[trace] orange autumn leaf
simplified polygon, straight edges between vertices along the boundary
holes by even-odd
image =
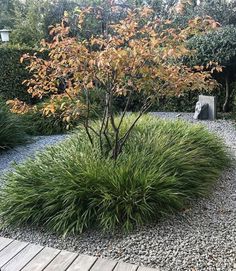
[[[209,90],[214,89],[216,82],[211,78],[210,71],[203,70],[207,67],[197,66],[191,68],[181,64],[179,60],[194,53],[187,48],[188,37],[195,33],[200,34],[219,25],[211,18],[197,18],[190,21],[188,26],[181,30],[165,26],[172,22],[152,16],[153,10],[146,8],[129,11],[126,17],[117,23],[109,25],[109,29],[112,29],[112,34],[95,36],[85,39],[77,39],[70,36],[65,21],[51,28],[50,32],[53,36],[52,42],[42,41],[40,51],[49,50],[49,59],[45,60],[35,55],[31,56],[27,55],[22,56],[21,61],[29,61],[28,69],[33,73],[33,78],[23,81],[28,87],[28,92],[34,97],[50,97],[49,103],[45,105],[43,112],[47,115],[60,113],[63,120],[67,122],[80,115],[80,111],[87,107],[80,102],[80,98],[86,89],[90,92],[100,89],[113,93],[114,96],[125,95],[131,91],[139,93],[144,92],[149,95],[180,95],[186,90],[200,89]],[[79,27],[83,29],[86,16],[91,12],[91,7],[83,10],[77,10]],[[214,63],[211,63],[210,69],[221,70],[222,68]],[[188,0],[180,4],[188,4]]]

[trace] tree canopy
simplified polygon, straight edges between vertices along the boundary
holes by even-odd
[[[110,156],[116,159],[121,152],[132,130],[136,123],[152,104],[154,97],[161,95],[178,95],[187,90],[213,90],[217,83],[212,79],[211,74],[215,69],[222,69],[212,63],[207,64],[211,71],[204,70],[202,66],[194,67],[188,66],[179,61],[183,57],[191,55],[192,51],[187,48],[187,39],[193,34],[200,35],[206,31],[215,27],[215,22],[209,18],[190,21],[188,27],[183,29],[167,27],[171,22],[153,16],[153,10],[148,8],[140,8],[133,11],[128,11],[127,16],[116,23],[110,23],[107,27],[111,30],[95,36],[75,38],[70,36],[70,31],[67,25],[67,17],[63,19],[62,23],[51,29],[50,33],[54,36],[51,42],[42,41],[42,51],[49,50],[49,59],[43,59],[34,55],[26,55],[22,57],[22,61],[26,59],[30,62],[29,69],[34,75],[30,80],[26,80],[28,91],[34,97],[50,96],[50,100],[43,110],[46,115],[54,114],[58,109],[62,110],[62,118],[67,122],[80,115],[82,110],[88,112],[83,123],[89,139],[93,146],[93,136],[99,136],[101,154]],[[129,104],[132,93],[145,93],[146,97],[135,120],[126,131],[121,131],[121,125]],[[94,129],[90,124],[91,92],[104,90],[103,104],[104,112],[100,128]],[[118,123],[115,123],[113,107],[114,99],[120,96],[125,96],[127,101]],[[86,25],[86,18],[93,11],[92,7],[78,11],[78,28],[83,29]],[[23,112],[27,107],[17,100],[10,102],[14,109],[22,108]],[[83,94],[86,98],[85,103],[81,103]],[[58,87],[63,81],[63,89]]]

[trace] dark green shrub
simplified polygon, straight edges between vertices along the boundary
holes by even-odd
[[[163,121],[150,116],[144,116],[133,131],[124,151],[116,161],[102,158],[97,146],[93,149],[89,144],[85,134],[82,129],[70,139],[41,153],[34,159],[28,160],[23,164],[15,167],[15,171],[5,176],[6,184],[1,192],[0,199],[1,216],[6,224],[20,225],[27,223],[44,226],[51,230],[61,233],[78,233],[95,225],[105,230],[111,230],[119,226],[126,230],[130,230],[134,226],[143,224],[186,207],[190,200],[207,195],[211,186],[217,179],[225,167],[230,163],[224,145],[215,135],[211,134],[199,125],[191,125],[182,121]],[[128,117],[124,125],[128,125],[132,121],[132,117]]]
[[[16,115],[11,113],[8,108],[3,101],[0,100],[0,151],[4,149],[8,149],[20,144],[26,143],[27,139],[27,136],[25,132],[25,127],[24,125]]]
[[[214,73],[214,76],[217,81],[222,84],[221,92],[218,96],[218,105],[220,105],[221,111],[227,112],[232,111],[233,107],[232,90],[229,85],[235,80],[236,62],[236,27],[232,26],[219,27],[215,31],[211,31],[204,35],[198,35],[194,36],[189,40],[188,45],[191,50],[195,50],[197,52],[187,61],[192,65],[205,65],[211,61],[219,63],[223,68],[223,72],[219,73]]]
[[[217,108],[220,113],[222,110],[222,106],[224,102],[224,94],[221,89],[210,92],[212,93],[193,91],[183,93],[180,97],[174,96],[163,96],[155,99],[154,103],[149,110],[151,112],[155,111],[164,112],[164,111],[168,112],[194,112],[196,104],[199,95],[213,95],[217,96]],[[134,112],[139,111],[142,106],[143,102],[141,102],[147,98],[144,94],[138,93],[133,93],[130,104],[128,110]],[[118,112],[125,107],[126,97],[119,96],[114,102],[115,107]]]
[[[224,102],[224,94],[221,88],[210,93],[197,91],[193,91],[187,92],[182,95],[178,97],[174,96],[170,97],[160,97],[153,105],[150,109],[150,111],[157,111],[162,112],[160,111],[181,112],[194,112],[196,104],[198,100],[199,95],[213,95],[217,97],[217,108],[218,112],[222,112],[222,106]]]
[[[27,86],[23,85],[22,82],[27,79],[31,76],[28,70],[26,70],[27,63],[20,63],[20,59],[22,55],[28,53],[32,55],[37,51],[32,49],[26,48],[21,48],[4,46],[0,46],[0,60],[1,58],[0,65],[0,94],[5,100],[17,98],[24,101],[28,103],[32,103],[31,95],[27,93]]]

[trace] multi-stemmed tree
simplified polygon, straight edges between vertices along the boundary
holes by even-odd
[[[109,25],[110,31],[102,35],[94,36],[84,39],[77,39],[68,35],[69,29],[66,25],[67,17],[63,20],[61,24],[51,29],[52,42],[42,42],[42,50],[49,50],[49,59],[46,60],[36,56],[23,55],[22,60],[30,61],[28,68],[33,73],[33,77],[27,81],[28,91],[33,96],[39,97],[50,96],[50,101],[44,109],[46,115],[54,114],[59,105],[64,120],[68,122],[86,109],[86,116],[82,121],[92,146],[97,136],[102,155],[117,159],[130,135],[133,128],[140,118],[150,107],[154,97],[161,95],[178,95],[187,90],[210,90],[214,88],[216,83],[211,77],[210,71],[206,71],[203,66],[196,66],[192,68],[182,64],[181,59],[194,53],[186,48],[186,42],[190,35],[197,35],[217,25],[211,18],[204,19],[198,18],[190,21],[188,26],[182,30],[169,27],[171,22],[167,20],[162,20],[154,15],[152,10],[147,8],[129,11],[126,18],[117,23]],[[145,93],[146,98],[135,119],[125,131],[121,128],[130,100],[131,94],[136,93]],[[92,92],[100,90],[104,90],[104,110],[99,127],[94,127],[90,120],[91,96]],[[113,107],[114,99],[119,96],[126,96],[126,104],[119,116],[115,118]],[[78,11],[78,27],[82,28],[90,9]],[[81,103],[81,97],[85,97],[86,103]],[[210,63],[212,70],[218,67]],[[13,103],[16,109],[19,103],[16,101]]]

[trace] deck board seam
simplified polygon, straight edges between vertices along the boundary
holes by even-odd
[[[70,267],[75,261],[79,256],[78,252],[77,254],[76,252],[77,256],[76,255],[75,259],[73,259],[71,263],[67,266],[66,270],[68,270]]]
[[[59,251],[51,260],[42,270],[42,271],[46,269],[47,268],[49,264],[51,264],[52,261],[58,256],[61,251],[60,249]],[[44,248],[45,248],[45,247],[44,246]]]
[[[114,271],[116,267],[118,264],[118,263],[117,261],[115,265],[112,270],[113,271]]]
[[[14,240],[15,239],[12,239],[8,238],[12,241],[11,242],[7,244],[1,249],[0,248],[0,252],[10,245]],[[1,271],[1,268],[0,270]]]
[[[11,261],[17,256],[20,252],[28,246],[29,246],[29,243],[27,243],[27,245],[23,248],[22,249],[22,250],[21,250],[10,259],[9,258],[8,262],[5,263],[0,269],[0,271],[3,269],[1,268],[3,268]],[[8,244],[11,244],[14,240],[10,243]],[[6,248],[5,246],[4,249]]]
[[[15,241],[17,242],[24,243],[19,246],[19,244],[15,247],[19,249],[20,249],[14,256],[14,254],[17,250],[9,255],[8,256],[5,260],[7,260],[1,268],[0,266],[0,271],[4,269],[11,261],[14,261],[13,266],[15,262],[16,264],[18,259],[22,257],[18,255],[21,254],[23,258],[25,253],[30,250],[29,246],[33,245],[37,246],[36,244],[32,244],[27,242],[20,241],[9,238],[2,238],[2,243],[0,243],[4,246],[0,251],[4,253],[4,249],[5,249]],[[53,261],[57,258],[60,253],[62,253],[62,250],[50,247],[39,245],[38,246],[37,250],[31,253],[22,263],[24,265],[20,265],[17,271],[21,271],[33,262],[36,257],[45,249],[48,248],[56,251],[53,252],[51,256],[51,260],[50,258],[46,261],[40,263],[44,264],[42,265],[40,270],[43,271],[47,269]],[[73,259],[68,262],[68,266],[63,266],[63,270],[65,271],[70,269],[70,268],[80,256],[84,255],[84,256],[89,258],[89,257],[93,258],[93,261],[87,266],[86,270],[91,271],[95,267],[99,260],[99,259],[103,259],[102,262],[109,262],[109,259],[101,257],[101,258],[96,256],[94,257],[89,256],[91,255],[80,254],[77,252],[72,254],[74,254],[74,259]],[[119,265],[119,261],[115,260],[114,259],[112,264],[106,263],[110,265],[109,270],[114,271],[116,270],[118,265]],[[133,268],[130,269],[137,271],[142,270],[143,267],[133,264]],[[148,270],[158,271],[160,269],[150,268],[151,267],[144,267],[144,270],[146,270],[145,268]],[[12,245],[13,248],[16,245]],[[7,258],[10,256],[10,259]],[[66,252],[70,253],[69,251]],[[6,244],[5,246],[3,245]],[[45,266],[43,265],[46,264]]]
[[[24,269],[28,263],[29,263],[41,252],[44,248],[44,246],[42,246],[41,250],[34,255],[30,260],[30,261],[23,266],[20,270],[20,271]],[[0,271],[1,271],[1,270],[0,269]]]
[[[93,267],[97,261],[98,259],[98,257],[96,257],[96,259],[92,265],[89,269],[88,271],[90,271]]]
[[[11,258],[2,266],[1,265],[0,271],[1,271],[4,266],[6,265],[15,257],[23,250],[29,245],[29,243],[23,242],[21,243],[26,243],[26,245],[20,250]],[[9,244],[9,245],[13,243],[15,241],[19,241],[17,240],[12,239],[14,240],[10,243]],[[5,248],[4,246],[4,250],[7,246],[8,248],[8,244]],[[19,242],[21,242],[20,240]]]

